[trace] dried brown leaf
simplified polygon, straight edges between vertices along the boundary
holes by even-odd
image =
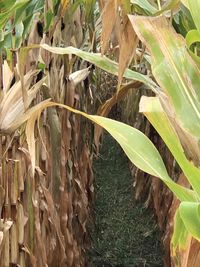
[[[3,80],[3,89],[4,93],[8,90],[11,83],[13,77],[13,73],[10,68],[6,60],[4,60],[4,63],[2,68],[3,74],[2,76]]]
[[[47,203],[47,207],[51,221],[55,229],[58,239],[60,247],[61,257],[61,262],[63,262],[66,257],[65,251],[64,238],[61,231],[60,226],[60,222],[58,214],[55,208],[55,206],[51,195],[49,191],[44,187],[43,188],[44,193]]]
[[[39,109],[38,113],[36,112],[28,119],[26,127],[26,136],[27,140],[28,148],[30,155],[32,167],[32,175],[34,178],[35,168],[35,137],[34,133],[35,123],[38,117],[41,112]]]
[[[18,262],[18,244],[17,231],[17,227],[15,223],[14,223],[11,228],[10,235],[11,241],[10,246],[11,244],[11,257],[10,262],[14,264],[17,264]]]
[[[3,240],[3,237],[4,235],[2,231],[0,231],[0,248]]]
[[[17,219],[18,235],[18,242],[21,246],[23,244],[24,240],[24,227],[25,223],[24,210],[23,206],[20,202],[17,207]]]
[[[119,65],[119,70],[118,85],[118,89],[121,84],[123,76],[125,70],[129,65],[132,60],[136,50],[136,48],[138,44],[138,38],[132,26],[130,21],[127,16],[125,17],[124,18],[124,27],[122,30],[121,38],[120,42],[120,46]]]
[[[61,15],[63,16],[67,8],[70,3],[70,0],[61,0],[61,7],[62,5]]]
[[[193,239],[192,240],[190,247],[189,247],[190,249],[188,257],[187,266],[185,267],[191,267],[189,266],[195,267],[199,267],[200,263],[200,244],[197,240]]]
[[[17,65],[21,83],[22,97],[23,99],[25,111],[27,109],[29,105],[28,92],[28,88],[25,86],[24,81],[24,75],[26,64],[27,57],[30,50],[38,47],[38,45],[30,45],[32,46],[24,47],[20,48],[20,49],[17,55],[18,55],[17,61],[18,63]]]
[[[117,1],[115,0],[109,0],[105,6],[102,13],[102,26],[101,43],[102,45],[101,50],[102,54],[105,54],[106,50],[107,50],[110,37],[114,27],[117,14]]]

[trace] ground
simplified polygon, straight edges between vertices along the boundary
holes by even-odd
[[[130,173],[127,158],[117,143],[106,133],[98,159],[94,163],[94,167],[96,186],[95,217],[95,224],[92,231],[92,247],[89,254],[92,267],[162,267],[163,265],[159,231],[156,226],[156,222],[152,211],[144,207],[143,203],[136,203],[134,200],[133,179]]]

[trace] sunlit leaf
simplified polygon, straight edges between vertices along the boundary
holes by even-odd
[[[196,167],[186,158],[185,154],[178,137],[174,129],[172,124],[165,113],[157,97],[142,97],[140,104],[140,112],[143,112],[150,122],[158,132],[169,149],[180,166],[188,180],[192,186],[194,190],[198,193],[200,199],[200,170]]]

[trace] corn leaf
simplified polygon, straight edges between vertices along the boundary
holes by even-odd
[[[200,32],[196,30],[192,30],[188,32],[186,36],[186,43],[188,47],[189,49],[190,47],[193,43],[200,42]]]
[[[142,97],[140,104],[140,112],[143,112],[153,126],[158,132],[178,163],[183,171],[185,175],[195,191],[198,193],[200,199],[200,170],[196,167],[186,158],[185,154],[178,137],[170,121],[164,111],[157,97]]]
[[[199,87],[200,81],[199,70],[192,60],[185,47],[184,39],[173,30],[168,24],[167,20],[163,17],[154,18],[129,16],[134,28],[141,39],[148,47],[150,49],[152,56],[152,70],[155,77],[162,89],[167,95],[176,115],[186,130],[190,132],[198,138],[199,138],[200,126],[200,106],[199,108],[200,94]]]
[[[126,15],[127,14],[131,13],[131,1],[129,0],[118,0],[118,2],[122,8]]]
[[[200,6],[200,1],[198,0],[187,0],[188,9],[190,10],[192,17],[197,28],[200,33],[200,18],[199,14]]]
[[[187,247],[189,237],[189,233],[187,229],[186,229],[182,219],[180,215],[180,213],[179,209],[177,209],[174,220],[174,230],[173,235],[171,241],[171,242],[173,249],[173,253],[174,255],[177,248],[178,246],[179,250],[185,250]]]
[[[134,4],[138,5],[139,7],[147,11],[148,13],[152,15],[158,11],[154,6],[150,4],[148,0],[131,0],[131,3]]]
[[[185,38],[186,40],[187,47],[190,49],[191,46],[195,43],[200,42],[200,32],[197,30],[190,30],[187,34]],[[199,68],[200,68],[200,57],[191,50],[189,50],[189,52],[194,61],[197,63]]]
[[[117,76],[118,75],[119,67],[117,63],[109,59],[105,56],[101,56],[101,54],[97,53],[91,53],[72,47],[60,48],[62,47],[52,47],[46,44],[42,44],[40,45],[43,49],[47,50],[52,53],[59,54],[73,54],[81,58],[110,73]],[[137,72],[133,71],[129,69],[126,69],[124,73],[123,77],[128,79],[133,80],[139,81],[145,84],[155,92],[159,91],[159,87],[156,84],[156,83],[151,80],[147,75],[143,75]]]
[[[0,29],[2,29],[7,21],[16,10],[22,7],[28,3],[30,1],[28,0],[19,0],[17,1],[6,1],[8,3],[4,3],[5,1],[1,1],[0,6],[1,13],[0,14]]]
[[[41,109],[37,109],[36,114],[32,113],[31,123],[32,127],[35,124],[36,118],[40,115],[42,110],[48,107],[57,106],[62,107],[77,114],[83,115],[85,117],[96,123],[102,127],[110,133],[120,145],[128,157],[137,167],[146,172],[161,179],[181,201],[196,201],[196,196],[194,191],[190,190],[179,185],[172,181],[168,174],[164,164],[159,153],[155,147],[152,143],[143,133],[136,129],[130,126],[120,122],[110,119],[99,116],[89,115],[83,112],[74,109],[68,106],[61,104],[46,101],[42,106],[41,104]],[[28,136],[29,148],[34,144],[34,136],[32,133],[31,136]],[[32,167],[35,168],[35,155],[32,150],[30,152],[32,163]],[[34,168],[32,171],[34,172]]]
[[[189,5],[188,0],[181,0],[182,4],[186,6],[188,9],[189,7]]]
[[[193,237],[200,241],[200,226],[199,228],[200,222],[200,203],[194,202],[182,202],[179,207],[180,216],[184,224],[187,231],[191,233]]]
[[[168,2],[162,6],[161,10],[160,10],[153,15],[157,15],[156,16],[161,14],[165,12],[166,11],[170,11],[168,10],[172,11],[176,10],[179,6],[180,2],[180,0],[172,0]]]
[[[0,131],[4,132],[5,133],[9,133],[14,131],[22,124],[22,120],[24,123],[24,119],[25,111],[23,101],[21,86],[21,82],[19,81],[18,81],[4,94],[0,103]],[[29,106],[44,82],[46,78],[46,77],[43,78],[35,84],[29,89],[30,86],[34,76],[39,72],[37,71],[29,71],[24,77],[24,85],[27,89],[28,95],[28,106]]]
[[[121,35],[120,44],[119,64],[118,87],[119,89],[123,78],[123,76],[124,72],[131,62],[134,56],[138,43],[138,38],[129,20],[126,15],[124,21],[125,25],[124,26],[123,31]]]
[[[103,10],[102,17],[102,25],[101,44],[101,48],[102,54],[104,54],[108,48],[110,37],[114,27],[117,15],[117,6],[118,8],[117,1],[115,0],[108,0]]]
[[[94,19],[94,13],[96,2],[95,0],[86,0],[84,1],[86,13],[85,16],[87,17],[85,18],[87,23],[92,23]]]
[[[200,128],[200,108],[199,104],[200,98],[200,93],[199,89],[200,79],[198,67],[192,59],[186,48],[185,41],[182,36],[178,35],[168,23],[167,19],[163,17],[150,18],[148,17],[130,16],[133,26],[140,39],[146,44],[152,55],[152,71],[163,92],[158,94],[162,100],[162,105],[169,118],[174,121],[173,125],[175,127],[188,158],[189,158],[193,161],[195,165],[200,165],[200,159],[199,136]]]

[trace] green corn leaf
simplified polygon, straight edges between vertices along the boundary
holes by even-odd
[[[188,9],[190,10],[192,17],[197,28],[200,33],[200,18],[199,14],[200,6],[200,0],[187,0]]]
[[[44,30],[45,32],[48,31],[53,21],[54,17],[54,15],[51,9],[50,9],[46,12],[45,21],[45,26]]]
[[[21,46],[22,41],[22,37],[24,29],[24,26],[22,22],[18,23],[20,24],[15,25],[15,32],[16,30],[15,39],[15,46],[13,47],[18,48]]]
[[[192,30],[188,32],[186,36],[186,43],[188,47],[189,49],[190,47],[193,43],[200,42],[200,32],[196,30]]]
[[[183,187],[173,182],[167,173],[166,169],[158,151],[152,143],[143,133],[136,129],[130,126],[120,122],[106,118],[98,116],[86,116],[91,119],[98,124],[108,131],[115,139],[120,145],[128,157],[131,161],[133,163],[140,169],[148,173],[161,179],[174,193],[180,200],[184,198],[192,198],[188,194],[189,190],[185,189],[183,191]]]
[[[133,4],[136,4],[138,6],[142,9],[146,11],[150,14],[152,15],[158,11],[154,6],[150,4],[148,0],[131,0],[132,5]]]
[[[117,76],[118,74],[118,68],[119,68],[117,63],[109,59],[105,56],[101,56],[101,54],[97,53],[92,53],[88,52],[72,47],[60,48],[62,47],[52,47],[46,44],[41,44],[40,46],[44,49],[56,54],[73,54],[83,59],[112,74]],[[139,81],[145,84],[155,92],[159,91],[159,87],[147,76],[131,70],[127,68],[124,74],[124,77],[128,79],[135,80]]]
[[[188,0],[181,0],[182,4],[186,6],[188,9],[189,7],[189,5]]]
[[[191,233],[193,237],[200,241],[200,203],[194,202],[182,202],[179,207],[180,216],[184,224],[187,231]]]
[[[200,32],[197,30],[190,30],[187,34],[185,38],[186,38],[186,43],[188,48],[190,49],[190,47],[195,43],[200,42]],[[192,51],[190,50],[189,51],[189,52],[194,61],[197,63],[199,68],[200,68],[200,57]]]
[[[27,4],[30,0],[20,0],[16,1],[5,1],[9,3],[2,3],[3,6],[0,6],[0,8],[2,11],[0,13],[0,29],[2,29],[7,21],[11,16],[14,12],[16,12],[17,9],[22,7]]]
[[[171,241],[172,246],[173,250],[173,253],[174,255],[177,248],[178,246],[179,250],[185,250],[187,247],[187,245],[189,237],[189,233],[187,229],[186,229],[182,219],[181,218],[179,209],[177,209],[174,220],[174,228],[173,235]]]
[[[89,23],[93,23],[94,21],[94,11],[96,3],[96,1],[94,0],[86,0],[84,1],[86,13],[85,17],[86,15],[86,22]]]
[[[184,5],[180,5],[180,9],[178,13],[173,17],[173,25],[176,30],[176,32],[181,34],[181,35],[185,37],[188,32],[193,29],[195,29],[195,25],[192,18],[191,14],[187,8]]]
[[[200,92],[199,88],[200,80],[199,69],[192,59],[187,50],[184,39],[174,31],[172,27],[169,25],[167,20],[163,17],[150,18],[148,17],[130,16],[130,19],[135,30],[141,40],[146,44],[150,51],[152,56],[152,70],[155,77],[164,92],[167,96],[167,102],[171,105],[169,110],[171,117],[175,116],[180,129],[195,139],[195,143],[198,143],[200,130],[200,108],[199,104],[200,98]]]
[[[145,115],[153,126],[158,132],[167,146],[178,163],[183,171],[185,175],[195,191],[198,193],[200,199],[200,170],[196,167],[186,158],[185,154],[178,137],[174,129],[172,124],[165,113],[159,101],[158,97],[142,97],[140,104],[140,112],[144,113]]]
[[[120,0],[119,2],[121,6],[126,14],[130,14],[131,12],[131,1],[129,0]]]
[[[155,16],[156,14],[156,16],[161,14],[165,12],[166,11],[170,11],[168,10],[172,11],[176,9],[179,5],[180,4],[180,0],[172,0],[168,2],[162,7],[163,8],[154,14]]]
[[[74,109],[68,106],[61,104],[50,102],[46,102],[40,107],[42,108],[35,110],[41,115],[41,111],[47,107],[58,106],[62,107],[77,114],[83,115],[85,117],[96,123],[102,127],[110,133],[120,145],[128,157],[137,167],[146,172],[161,179],[170,189],[176,196],[179,200],[184,201],[196,201],[196,196],[195,192],[177,184],[170,178],[161,157],[159,153],[153,144],[143,133],[136,129],[130,126],[120,122],[114,120],[99,116],[89,115],[85,113]],[[35,119],[40,115],[36,116],[31,110],[31,119],[29,115],[29,120],[31,120],[32,128],[34,125],[34,117]],[[29,137],[28,147],[32,147],[34,140],[31,143],[31,138]],[[33,155],[31,159],[33,163],[35,162],[34,153],[30,151],[30,154]],[[31,129],[30,134],[33,140],[33,131]]]

